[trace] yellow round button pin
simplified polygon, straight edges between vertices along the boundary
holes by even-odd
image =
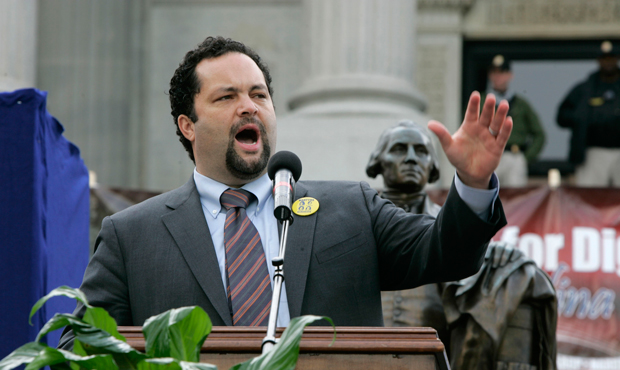
[[[305,197],[299,199],[293,203],[292,210],[296,215],[301,216],[308,216],[316,212],[319,208],[319,203],[317,199],[310,197]]]

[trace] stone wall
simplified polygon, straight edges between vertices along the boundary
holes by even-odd
[[[333,36],[350,35],[356,29],[363,33],[371,29],[365,23],[342,17],[361,3],[351,0],[339,2],[344,12],[338,16],[319,0],[104,0],[83,2],[65,0],[3,1],[5,22],[0,22],[8,35],[0,45],[1,82],[8,89],[30,85],[49,91],[49,109],[66,127],[66,137],[78,145],[89,169],[96,171],[100,182],[107,185],[165,191],[186,181],[193,166],[176,138],[166,95],[169,78],[185,51],[199,43],[206,35],[222,34],[239,39],[254,47],[268,61],[273,73],[277,114],[282,118],[289,114],[290,98],[301,91],[310,72],[302,66],[313,59],[309,41],[304,35],[310,26],[304,19],[304,7],[312,3],[326,13],[317,19],[331,20],[350,31],[333,28],[330,32]],[[413,83],[413,111],[425,105],[427,116],[442,121],[453,132],[461,122],[462,40],[515,40],[620,37],[620,1],[609,0],[402,0],[418,9],[407,16],[415,27],[409,38],[397,37],[398,44],[393,47],[411,50],[409,62],[398,61],[399,68],[412,68],[399,83],[408,79]],[[366,1],[375,22],[393,13],[373,10],[395,3]],[[356,58],[383,64],[383,60],[362,55],[340,56],[334,60],[347,63]],[[449,184],[452,170],[443,157],[442,186]],[[387,34],[392,30],[382,28],[372,31]],[[34,27],[27,17],[39,19]],[[426,119],[416,113],[407,118]],[[367,137],[363,140],[370,143],[374,138]],[[358,43],[368,38],[354,38]]]
[[[616,0],[476,0],[470,12],[465,15],[464,36],[470,38],[493,38],[497,39],[534,38],[600,38],[620,36],[620,3]]]

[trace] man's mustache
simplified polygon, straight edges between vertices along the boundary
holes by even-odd
[[[263,140],[266,140],[266,130],[264,124],[258,119],[254,117],[243,117],[231,127],[230,132],[231,141],[235,137],[241,127],[247,124],[251,123],[257,125],[261,136]]]

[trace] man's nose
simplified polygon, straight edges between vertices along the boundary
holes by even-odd
[[[418,159],[414,148],[413,146],[409,145],[407,150],[407,154],[405,158],[405,162],[417,162]]]
[[[258,112],[258,108],[252,99],[248,96],[245,96],[241,97],[239,105],[237,110],[237,114],[241,116],[253,116],[257,114]]]

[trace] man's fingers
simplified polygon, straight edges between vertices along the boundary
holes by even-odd
[[[452,137],[450,133],[444,125],[438,121],[432,120],[428,122],[427,128],[437,136],[445,152],[450,145],[451,145],[452,141]]]
[[[480,109],[480,100],[481,98],[479,92],[474,91],[470,96],[466,111],[464,123],[469,122],[477,122],[479,117]]]
[[[505,147],[508,140],[510,136],[513,126],[513,122],[512,117],[508,116],[505,120],[499,131],[499,133],[496,140],[499,145],[503,148]]]
[[[499,105],[496,112],[494,117],[488,127],[489,127],[490,132],[495,133],[494,136],[496,136],[500,132],[507,115],[509,109],[509,105],[506,100],[502,100]]]
[[[486,128],[490,127],[490,125],[494,117],[495,109],[495,102],[496,100],[494,94],[488,94],[485,100],[480,116],[479,123]],[[497,130],[494,132],[498,132]]]

